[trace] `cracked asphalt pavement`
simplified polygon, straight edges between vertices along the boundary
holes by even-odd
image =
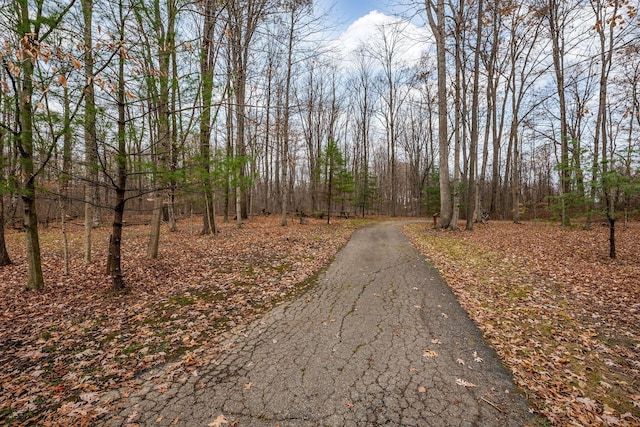
[[[515,389],[511,375],[486,343],[437,272],[414,248],[401,231],[401,222],[386,222],[358,230],[313,287],[302,296],[273,310],[246,329],[243,335],[233,338],[215,362],[184,380],[171,383],[167,390],[156,390],[150,385],[125,400],[121,412],[103,421],[105,425],[262,426],[522,426],[532,419],[527,402]]]

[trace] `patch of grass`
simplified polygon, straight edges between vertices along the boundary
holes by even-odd
[[[58,347],[56,346],[46,346],[42,348],[42,352],[45,353],[50,354],[54,353],[58,351]]]
[[[171,344],[170,341],[162,341],[155,346],[152,352],[155,353],[165,353],[165,354],[169,352],[171,348]]]
[[[75,392],[69,396],[65,399],[67,402],[71,402],[75,403],[80,401],[80,392]]]
[[[256,274],[254,265],[253,264],[249,264],[245,269],[244,274],[251,278],[255,278],[257,274]]]
[[[124,354],[129,356],[143,348],[144,347],[140,344],[135,343],[128,346],[123,349],[123,354]]]
[[[170,350],[166,352],[165,360],[168,362],[172,362],[177,360],[179,359],[183,356],[189,351],[193,349],[194,347],[183,346],[179,346],[179,347]]]
[[[52,332],[48,330],[47,331],[43,331],[39,336],[40,338],[46,341],[47,340],[51,339],[53,336]]]
[[[529,293],[526,289],[522,288],[515,288],[513,289],[507,293],[507,297],[515,299],[522,299],[527,297]]]
[[[196,304],[195,303],[195,298],[189,295],[175,295],[177,296],[170,297],[167,301],[166,305],[174,305],[178,306],[183,307]]]
[[[196,294],[197,298],[205,302],[209,302],[209,303],[222,301],[226,299],[227,296],[225,292],[217,290],[210,290],[204,291]]]
[[[372,223],[376,221],[372,220],[359,218],[361,219],[350,219],[345,222],[346,227],[347,226],[354,227],[358,228]]]
[[[119,333],[117,332],[112,332],[105,335],[101,343],[102,344],[106,344],[118,338],[119,337]]]
[[[226,316],[222,316],[220,317],[216,317],[211,320],[211,324],[213,325],[214,329],[223,330],[227,330],[228,328],[228,323],[232,320],[228,317]]]
[[[165,327],[167,323],[169,323],[182,317],[175,315],[176,310],[161,309],[156,311],[151,315],[145,318],[141,323],[152,327]]]
[[[284,263],[282,264],[269,267],[280,274],[282,274],[286,272],[291,271],[292,267],[292,264],[290,263]]]

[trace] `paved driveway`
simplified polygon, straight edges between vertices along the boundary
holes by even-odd
[[[248,328],[246,336],[240,338],[213,364],[183,383],[175,383],[165,392],[146,391],[128,400],[120,414],[106,421],[107,425],[122,426],[132,423],[143,425],[224,426],[476,426],[522,426],[530,419],[527,402],[515,391],[512,379],[437,273],[412,246],[402,233],[400,223],[389,222],[374,225],[358,231],[318,280],[318,284],[300,298],[278,307]]]

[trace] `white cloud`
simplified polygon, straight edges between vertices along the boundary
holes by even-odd
[[[412,23],[399,18],[390,16],[375,10],[352,23],[349,27],[332,42],[333,50],[341,62],[348,58],[363,45],[372,45],[382,40],[382,31],[391,31],[392,27],[399,28],[401,33],[397,48],[401,55],[402,62],[407,65],[411,65],[417,63],[422,53],[429,46],[429,31],[425,28],[418,27]]]

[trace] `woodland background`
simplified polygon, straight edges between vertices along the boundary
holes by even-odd
[[[3,43],[0,58],[0,145],[1,223],[26,230],[28,289],[44,287],[37,228],[57,220],[85,225],[84,262],[92,262],[92,227],[112,223],[108,264],[114,289],[125,288],[121,264],[122,223],[136,215],[151,216],[148,257],[157,258],[161,220],[167,220],[174,231],[177,217],[202,215],[202,233],[216,233],[216,212],[241,226],[243,219],[256,214],[279,214],[285,226],[288,214],[324,216],[377,214],[418,216],[438,214],[438,227],[455,229],[462,218],[470,230],[485,210],[493,219],[558,218],[566,226],[578,214],[588,229],[595,216],[606,219],[610,228],[610,256],[615,257],[615,222],[634,214],[639,207],[638,152],[640,59],[636,2],[628,0],[434,1],[404,2],[396,17],[386,17],[372,34],[352,49],[340,48],[331,32],[331,14],[309,0],[242,0],[72,1],[4,0],[0,15]],[[10,255],[0,243],[0,260],[7,264]],[[409,58],[416,48],[423,53],[418,60]]]

